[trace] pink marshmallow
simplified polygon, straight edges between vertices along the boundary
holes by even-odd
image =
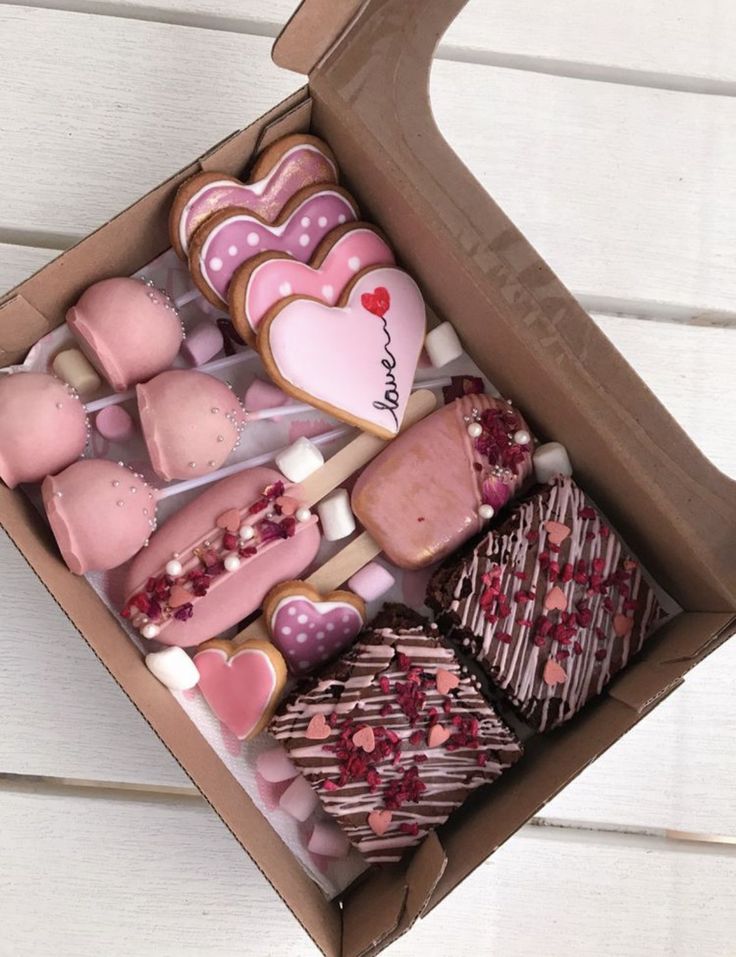
[[[199,366],[209,361],[222,350],[224,341],[222,333],[215,323],[203,320],[193,327],[182,344],[181,353],[193,366]]]
[[[267,781],[260,773],[256,773],[256,781],[260,796],[267,810],[272,811],[277,809],[281,798],[289,785],[286,781],[276,783]]]
[[[289,396],[276,386],[256,377],[246,390],[243,400],[246,410],[252,412],[283,406],[289,401]]]
[[[114,443],[122,443],[129,439],[133,434],[135,427],[133,419],[125,409],[118,405],[114,405],[101,409],[95,418],[95,427],[102,437]]]
[[[289,785],[282,795],[279,804],[282,810],[289,814],[298,821],[305,821],[319,805],[319,800],[315,792],[307,781],[302,775],[298,775]]]
[[[318,821],[315,824],[308,842],[307,847],[310,852],[321,857],[334,858],[343,858],[347,856],[350,845],[348,840],[343,831],[335,823]]]
[[[289,781],[298,775],[298,769],[291,761],[286,751],[281,747],[276,747],[260,753],[256,759],[256,767],[259,774],[268,782],[276,782]]]
[[[349,588],[365,601],[370,602],[384,594],[395,584],[395,579],[388,570],[377,562],[370,562],[352,576],[347,583]]]

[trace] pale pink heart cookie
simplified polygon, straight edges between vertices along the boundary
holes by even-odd
[[[239,333],[246,340],[254,345],[258,327],[269,310],[281,300],[292,295],[304,296],[335,305],[350,281],[362,270],[377,265],[393,265],[395,261],[393,252],[385,241],[372,226],[362,223],[350,223],[331,231],[321,243],[308,264],[283,253],[263,253],[250,259],[238,269],[229,287],[230,314]]]
[[[303,581],[287,581],[275,587],[267,597],[264,604],[264,615],[273,642],[283,655],[291,672],[301,675],[309,673],[336,657],[353,644],[364,624],[366,615],[365,603],[356,595],[347,591],[334,591],[324,595]]]
[[[391,439],[398,433],[411,390],[426,327],[425,305],[419,288],[409,275],[394,267],[376,267],[359,274],[346,290],[337,306],[332,307],[312,299],[290,298],[279,304],[265,317],[258,330],[258,347],[270,376],[287,392],[384,439]]]
[[[219,210],[229,207],[243,208],[257,213],[265,222],[273,222],[285,204],[298,190],[311,185],[337,182],[337,167],[331,152],[325,143],[313,136],[294,134],[281,139],[263,151],[254,165],[249,182],[242,182],[234,177],[219,173],[209,172],[198,173],[184,182],[178,191],[170,214],[170,236],[172,245],[180,258],[186,258],[190,238],[204,220]]]
[[[286,681],[286,666],[279,652],[268,642],[253,640],[238,646],[229,641],[217,639],[204,643],[193,657],[200,674],[198,686],[211,709],[223,724],[240,740],[252,738],[267,724],[274,711]]]
[[[357,205],[348,192],[337,186],[318,186],[299,190],[286,205],[275,222],[267,223],[255,213],[225,209],[208,218],[191,238],[189,253],[189,266],[193,280],[203,294],[212,304],[226,309],[230,282],[237,268],[254,256],[265,251],[288,253],[301,262],[308,262],[327,233],[338,226],[357,219]]]

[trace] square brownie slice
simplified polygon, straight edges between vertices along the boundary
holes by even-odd
[[[572,479],[559,476],[518,505],[499,527],[489,532],[472,550],[446,562],[434,575],[429,584],[427,600],[449,640],[473,656],[531,725],[542,732],[564,723],[603,690],[617,672],[637,653],[651,633],[667,617],[633,556]]]
[[[403,605],[389,605],[359,637],[356,644],[305,691],[294,696],[273,719],[269,729],[318,794],[323,805],[370,863],[397,862],[408,848],[420,842],[428,832],[444,822],[475,788],[494,780],[521,757],[522,746],[479,693],[451,647],[445,645],[436,627]]]

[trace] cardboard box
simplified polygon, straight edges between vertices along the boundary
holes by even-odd
[[[148,673],[137,650],[86,582],[68,572],[57,554],[49,531],[21,492],[0,488],[0,516],[3,526],[76,627],[324,953],[349,957],[378,952],[441,899],[573,778],[683,681],[684,674],[725,640],[736,625],[736,486],[707,461],[443,141],[434,123],[427,93],[433,49],[463,0],[306,0],[275,43],[274,58],[279,64],[310,75],[308,85],[246,129],[228,138],[0,300],[0,363],[17,362],[38,338],[62,322],[66,310],[89,284],[104,277],[131,273],[167,248],[167,214],[177,185],[200,168],[239,174],[256,150],[288,132],[310,129],[327,140],[336,153],[347,184],[369,217],[384,228],[436,314],[453,322],[469,352],[492,381],[522,409],[538,435],[557,438],[569,448],[579,480],[627,538],[649,570],[686,611],[667,624],[602,697],[564,727],[530,743],[524,760],[500,782],[478,794],[398,867],[372,871],[338,903],[328,903],[186,717],[171,694]]]

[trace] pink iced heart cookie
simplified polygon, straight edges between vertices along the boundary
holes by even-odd
[[[302,675],[310,672],[336,657],[353,644],[365,621],[366,611],[364,601],[351,592],[337,590],[324,595],[307,583],[300,581],[287,581],[275,587],[267,597],[264,604],[264,615],[274,644],[282,653],[291,672]]]
[[[227,308],[229,285],[236,270],[249,259],[265,251],[287,253],[302,262],[308,262],[327,233],[338,226],[357,219],[357,205],[349,193],[340,187],[316,185],[300,190],[289,200],[273,223],[266,222],[258,214],[244,210],[224,209],[207,218],[191,238],[189,250],[189,268],[194,281],[204,296],[213,304],[221,308]]]
[[[230,641],[215,639],[200,646],[194,658],[200,677],[198,686],[208,704],[217,717],[241,740],[253,737],[267,724],[273,714],[286,681],[286,666],[277,649],[267,642],[256,640],[237,646]]]
[[[214,213],[228,207],[242,208],[255,212],[266,222],[273,222],[287,201],[301,188],[320,183],[333,183],[337,181],[337,167],[331,151],[324,142],[310,135],[294,134],[279,140],[262,152],[253,168],[249,182],[243,182],[231,176],[214,172],[201,172],[187,179],[178,190],[170,215],[170,237],[172,246],[181,258],[186,258],[190,239],[202,222]]]
[[[331,231],[320,244],[308,264],[284,253],[263,252],[244,263],[235,274],[229,288],[230,313],[237,330],[244,339],[254,345],[257,330],[264,316],[281,300],[293,295],[308,297],[333,305],[338,301],[348,283],[362,270],[377,265],[393,265],[395,260],[391,249],[374,227],[364,223],[349,223]]]
[[[410,393],[425,332],[426,320],[425,305],[419,288],[409,275],[394,267],[377,267],[361,272],[346,289],[337,306],[332,307],[312,299],[291,298],[273,308],[258,329],[258,347],[268,371],[280,387],[294,396],[384,439],[391,439],[398,433]]]

